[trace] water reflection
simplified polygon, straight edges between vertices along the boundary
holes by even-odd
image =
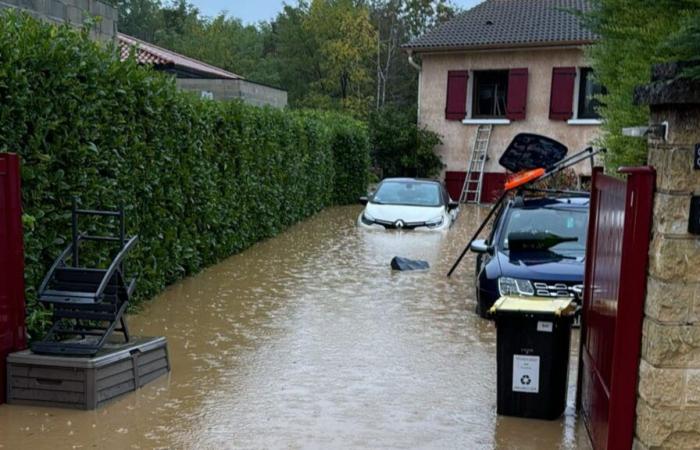
[[[90,412],[11,406],[0,406],[0,449],[98,448],[107,449],[150,448],[190,449],[267,448],[577,448],[586,444],[585,433],[570,409],[561,421],[547,422],[497,417],[495,413],[495,329],[474,314],[471,255],[451,279],[444,277],[465,241],[486,211],[480,208],[465,209],[454,228],[445,234],[361,231],[353,227],[359,207],[329,209],[277,238],[258,245],[168,289],[129,321],[135,334],[168,336],[173,368],[171,375],[98,411]],[[392,256],[426,259],[432,266],[426,273],[393,273],[388,266]]]

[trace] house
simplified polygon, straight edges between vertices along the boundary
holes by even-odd
[[[156,70],[172,74],[176,79],[177,86],[182,90],[196,92],[204,98],[216,100],[225,100],[240,99],[247,103],[259,106],[269,105],[282,108],[287,105],[287,92],[281,89],[250,81],[239,75],[132,37],[122,33],[117,33],[117,38],[121,59],[126,60],[133,51],[138,64],[151,65]]]
[[[598,135],[600,123],[595,95],[602,92],[602,87],[596,83],[584,53],[585,48],[596,40],[596,36],[584,26],[572,10],[585,11],[591,8],[589,0],[487,0],[403,46],[412,65],[419,69],[418,123],[442,135],[443,143],[437,150],[446,166],[444,174],[447,187],[452,198],[459,198],[478,129],[482,127],[482,137],[489,134],[487,128],[491,128],[481,190],[481,201],[491,201],[497,196],[505,178],[504,170],[498,163],[499,157],[514,135],[523,132],[537,133],[554,138],[568,146],[570,154],[589,146]],[[584,177],[590,175],[590,165],[581,164],[576,167],[577,175]]]

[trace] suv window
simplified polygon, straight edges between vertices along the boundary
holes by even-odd
[[[576,237],[577,241],[560,243],[550,248],[552,252],[562,251],[582,253],[585,251],[587,233],[588,213],[587,209],[566,207],[551,206],[528,208],[512,208],[507,217],[500,238],[499,246],[504,250],[508,250],[508,235],[512,232],[531,232],[536,233],[543,232],[565,237]]]

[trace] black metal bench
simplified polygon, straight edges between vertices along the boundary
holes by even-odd
[[[72,242],[55,261],[49,270],[38,291],[39,302],[52,307],[52,326],[42,340],[32,343],[32,352],[45,354],[87,356],[95,355],[115,331],[123,334],[125,342],[129,342],[129,334],[124,315],[135,286],[135,277],[127,281],[124,261],[128,253],[136,244],[139,236],[127,237],[125,233],[124,211],[79,210],[74,199],[72,211]],[[118,244],[118,250],[107,269],[80,267],[80,244],[85,241],[91,241]],[[85,216],[113,217],[119,220],[119,236],[92,236],[78,231],[78,217]]]

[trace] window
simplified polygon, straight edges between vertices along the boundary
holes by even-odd
[[[556,253],[566,252],[571,256],[584,254],[587,236],[588,210],[569,207],[558,207],[555,205],[535,208],[514,208],[510,211],[502,237],[501,248],[508,249],[508,236],[513,232],[521,232],[526,230],[533,233],[552,234],[563,237],[576,238],[575,241],[562,242],[553,246],[547,250]]]
[[[506,70],[489,70],[475,71],[461,70],[448,71],[445,116],[446,120],[458,120],[465,124],[508,124],[512,121],[525,120],[526,115],[528,92],[528,68],[513,68]]]
[[[573,125],[594,125],[600,123],[597,110],[600,105],[597,96],[605,93],[605,89],[595,81],[592,69],[588,68],[564,67],[553,67],[550,100],[550,119],[566,121]]]
[[[593,72],[591,68],[581,68],[579,74],[579,86],[578,109],[578,119],[596,119],[600,118],[597,110],[600,105],[600,101],[596,97],[600,95],[604,95],[605,91],[604,87],[596,82]]]
[[[385,181],[380,184],[372,199],[372,203],[379,204],[385,204],[419,206],[428,206],[433,207],[441,205],[441,186],[437,183],[426,182],[398,181]]]
[[[506,103],[508,88],[508,70],[492,71],[474,71],[474,78],[473,105],[472,117],[477,118],[502,117],[506,117]]]

